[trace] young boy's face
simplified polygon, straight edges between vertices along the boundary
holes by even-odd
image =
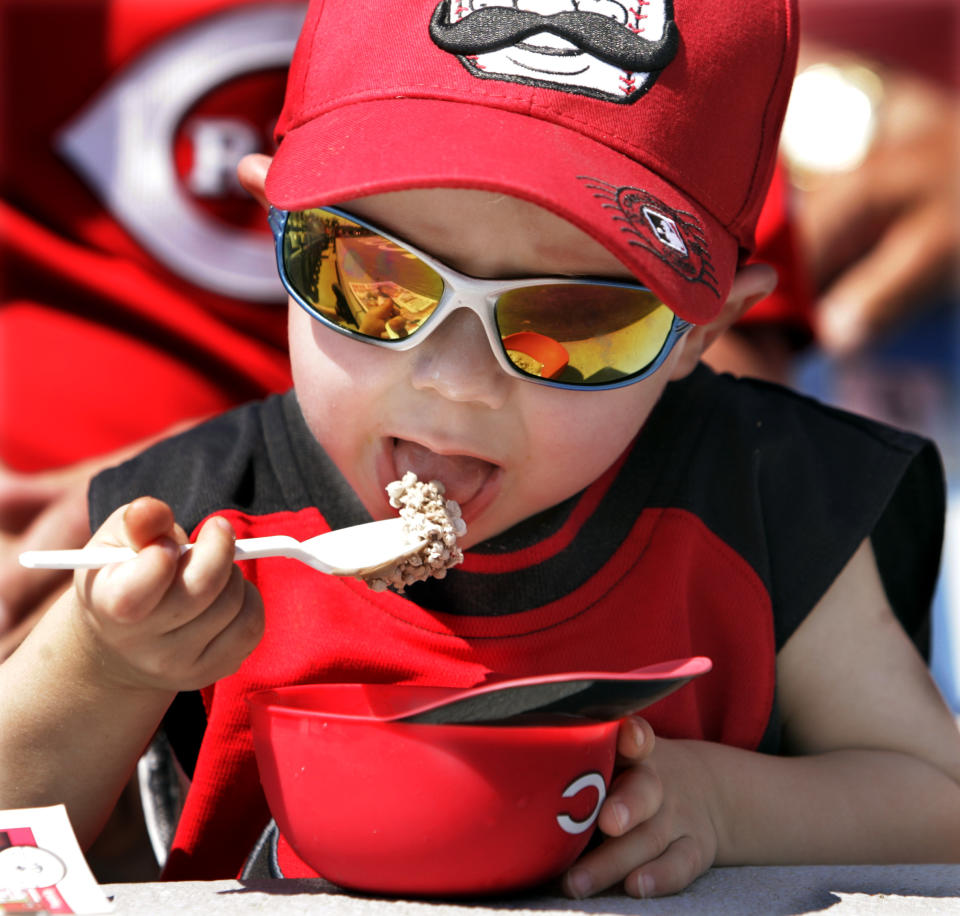
[[[290,350],[295,387],[307,424],[375,518],[394,514],[385,497],[384,486],[410,469],[422,479],[439,479],[462,508],[469,531],[461,544],[468,548],[577,493],[604,472],[634,438],[678,366],[687,338],[681,338],[659,370],[642,381],[620,389],[584,392],[550,388],[508,375],[497,362],[477,316],[465,309],[455,309],[431,335],[413,349],[398,352],[351,339],[327,328],[290,301]],[[480,191],[432,189],[377,195],[342,204],[342,209],[389,231],[462,273],[488,278],[572,275],[637,281],[605,248],[569,223],[525,201]]]

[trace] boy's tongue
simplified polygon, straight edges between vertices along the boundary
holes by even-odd
[[[462,505],[475,496],[494,469],[494,465],[484,460],[465,455],[441,455],[413,442],[397,439],[395,443],[394,452],[395,467],[398,477],[409,471],[413,471],[421,481],[439,480],[444,486],[446,498],[454,500]]]

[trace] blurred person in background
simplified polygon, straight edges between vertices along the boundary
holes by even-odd
[[[304,4],[261,0],[175,0],[162,4],[125,0],[79,0],[70,4],[0,0],[0,32],[4,40],[0,146],[0,613],[1,657],[21,638],[16,626],[45,605],[66,581],[64,574],[29,574],[16,563],[21,550],[83,543],[87,538],[86,482],[94,472],[188,422],[288,387],[285,298],[276,278],[271,237],[261,210],[238,185],[235,162],[247,152],[270,151],[273,123],[281,103],[287,63],[304,14]],[[129,381],[121,390],[110,381],[120,373]]]
[[[915,0],[907,7],[884,0],[802,0],[804,40],[783,147],[798,194],[796,216],[816,298],[813,320],[818,345],[835,357],[856,354],[911,319],[915,312],[946,298],[957,299],[960,257],[960,69],[957,64],[960,39],[960,6],[953,0]]]
[[[918,319],[925,310],[948,303],[956,310],[960,276],[960,69],[957,65],[960,36],[960,6],[953,0],[916,0],[907,9],[888,0],[801,0],[802,39],[798,74],[784,130],[782,150],[789,187],[784,191],[804,261],[806,290],[791,284],[789,295],[811,294],[814,304],[808,315],[816,348],[831,359],[853,359]],[[707,359],[716,367],[788,382],[798,341],[795,327],[759,322],[759,330],[747,323],[715,344]]]

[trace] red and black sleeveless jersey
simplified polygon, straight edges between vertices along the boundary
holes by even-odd
[[[241,564],[263,595],[267,621],[264,639],[236,674],[203,691],[203,709],[183,695],[167,714],[167,729],[194,778],[165,875],[178,879],[234,877],[270,817],[257,774],[244,697],[254,689],[298,682],[395,682],[466,686],[494,677],[584,669],[620,670],[691,655],[710,656],[714,670],[644,711],[657,732],[777,752],[775,655],[831,584],[864,538],[871,536],[890,601],[908,633],[924,649],[926,620],[938,568],[944,506],[942,468],[930,442],[830,407],[769,384],[717,375],[702,366],[685,380],[671,383],[632,446],[603,476],[579,494],[472,549],[447,578],[418,584],[403,594],[374,592],[361,582],[325,576],[291,560],[273,558]],[[94,479],[90,514],[95,527],[118,505],[145,493],[167,500],[188,532],[214,512],[228,516],[240,537],[285,533],[301,539],[370,518],[307,429],[292,392],[229,412]],[[184,737],[192,727],[202,734],[195,761]]]

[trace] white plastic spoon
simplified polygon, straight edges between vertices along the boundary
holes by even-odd
[[[426,541],[420,540],[410,542],[403,518],[397,517],[334,530],[301,542],[292,537],[281,535],[236,540],[235,559],[241,560],[280,556],[295,559],[321,572],[339,576],[365,576],[390,567],[420,550]],[[40,569],[91,569],[132,558],[136,553],[132,548],[88,546],[80,549],[27,551],[19,555],[20,562],[24,567]],[[182,553],[191,550],[193,543],[181,546]]]

